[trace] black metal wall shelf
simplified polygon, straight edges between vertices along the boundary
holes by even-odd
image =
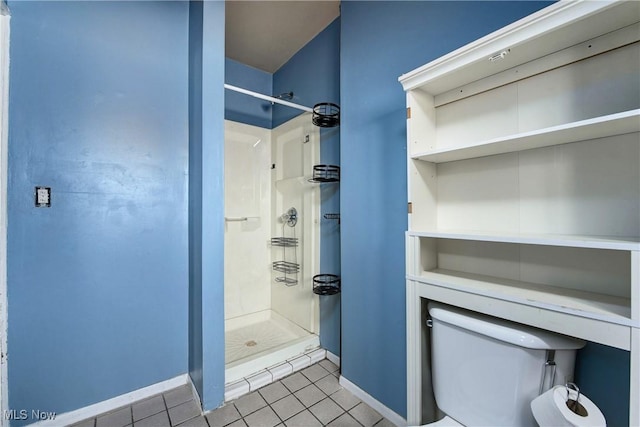
[[[320,295],[334,295],[340,293],[341,287],[340,277],[334,274],[318,274],[313,277],[313,293]]]
[[[336,165],[330,165],[321,164],[313,166],[313,175],[309,182],[321,183],[325,183],[340,182],[340,167]]]
[[[313,107],[312,118],[312,123],[318,127],[329,128],[338,126],[340,122],[340,108],[337,104],[331,103],[318,103]]]
[[[327,213],[323,215],[324,220],[325,219],[332,220],[337,220],[338,224],[340,224],[340,214],[338,213]]]

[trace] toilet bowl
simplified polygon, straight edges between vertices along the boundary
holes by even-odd
[[[439,420],[432,423],[426,424],[420,427],[464,427],[464,426],[448,416],[445,416],[445,417]]]

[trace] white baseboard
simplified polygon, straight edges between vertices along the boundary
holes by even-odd
[[[339,357],[332,353],[327,350],[326,353],[326,358],[333,363],[339,367],[340,365],[340,357]]]
[[[153,396],[184,385],[191,382],[187,373],[174,378],[158,383],[91,405],[69,412],[57,415],[54,419],[39,421],[30,425],[34,427],[58,427],[62,425],[70,425],[96,416]]]
[[[384,405],[353,383],[348,380],[343,376],[340,376],[339,383],[343,387],[379,413],[396,426],[407,426],[407,421],[402,417]]]

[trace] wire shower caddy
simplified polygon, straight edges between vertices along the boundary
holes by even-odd
[[[282,259],[272,263],[272,270],[285,274],[282,276],[277,276],[275,279],[276,282],[285,284],[287,286],[293,286],[298,284],[298,274],[300,271],[300,266],[297,261],[297,253],[296,249],[298,245],[298,239],[295,234],[295,225],[297,224],[298,214],[296,209],[292,206],[286,213],[281,216],[282,222],[282,236],[271,238],[271,246],[282,247]],[[285,237],[285,225],[289,226],[292,230],[293,237]],[[293,248],[293,260],[287,259],[287,248]]]

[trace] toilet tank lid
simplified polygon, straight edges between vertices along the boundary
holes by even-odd
[[[585,342],[579,339],[524,325],[442,304],[430,302],[428,306],[429,313],[434,320],[446,323],[514,345],[531,349],[556,350],[575,350],[584,347]]]

